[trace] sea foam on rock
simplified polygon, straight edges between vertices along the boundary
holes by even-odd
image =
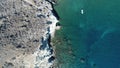
[[[44,36],[42,38],[42,42],[41,40],[42,44],[41,46],[40,44],[40,47],[38,51],[37,52],[37,57],[36,55],[37,61],[36,65],[35,63],[36,67],[40,67],[41,67],[41,66],[45,68],[48,68],[52,66],[53,62],[55,59],[52,47],[50,43],[51,41],[50,42],[51,37],[54,37],[55,30],[56,28],[56,24],[58,21],[54,15],[52,14],[51,14],[48,19],[48,20],[52,22],[48,27],[47,31],[46,31]]]
[[[54,55],[55,57],[53,49],[50,43],[52,42],[50,41],[53,36],[54,38],[54,35],[56,27],[56,23],[59,22],[52,12],[53,9],[50,9],[49,12],[50,13],[45,15],[47,18],[47,22],[51,22],[48,26],[44,35],[42,38],[41,43],[42,41],[42,45],[40,45],[39,49],[35,52],[36,54],[36,60],[35,67],[46,68],[48,68],[52,66],[54,62],[55,58]]]
[[[49,22],[51,22],[48,26],[44,35],[42,38],[41,43],[42,41],[42,46],[41,44],[37,52],[35,53],[37,53],[36,57],[36,61],[35,66],[36,67],[48,68],[51,67],[55,59],[55,57],[53,56],[55,56],[51,45],[50,42],[52,41],[50,41],[53,36],[54,38],[54,35],[56,27],[56,23],[59,22],[52,12],[53,8],[52,10],[51,8],[48,15],[46,15],[48,23]]]

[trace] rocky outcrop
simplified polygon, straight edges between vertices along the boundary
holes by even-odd
[[[57,22],[58,22],[57,18],[54,15],[52,6],[50,2],[45,0],[0,0],[0,68],[47,68],[51,67],[54,59],[55,59],[54,54],[54,52],[50,44],[51,35],[52,36],[53,36],[55,31],[56,23]]]

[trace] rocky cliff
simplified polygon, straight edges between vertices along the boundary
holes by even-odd
[[[53,35],[55,30],[56,24],[56,22],[58,22],[57,18],[55,17],[53,13],[53,9],[51,4],[50,1],[44,0],[0,0],[0,68],[47,68],[51,67],[54,59],[55,59],[54,54],[54,52],[50,44],[51,35]]]

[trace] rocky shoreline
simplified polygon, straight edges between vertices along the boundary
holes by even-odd
[[[54,49],[52,48],[51,41],[52,37],[54,37],[54,35],[56,27],[56,23],[58,22],[57,18],[53,15],[51,15],[49,21],[50,21],[53,23],[49,25],[45,34],[42,38],[41,43],[42,41],[42,46],[41,44],[38,50],[37,50],[35,54],[36,56],[37,63],[35,64],[36,66],[35,67],[49,68],[52,68],[52,66],[54,63],[55,58]]]
[[[58,21],[58,17],[59,16],[55,17],[53,6],[52,3],[55,3],[50,0],[49,1],[47,0],[1,0],[0,5],[1,10],[0,11],[0,62],[0,68],[51,68],[54,62],[55,58],[54,50],[53,49],[51,44],[51,38],[54,37],[54,33],[56,29],[56,24]]]

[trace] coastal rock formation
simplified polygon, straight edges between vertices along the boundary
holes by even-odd
[[[50,40],[52,35],[54,35],[55,28],[58,21],[57,19],[52,12],[53,10],[52,6],[50,2],[46,0],[0,0],[0,68],[47,68],[51,67],[53,62],[50,59],[50,58],[54,60],[56,58],[53,58],[54,55],[53,50],[50,44]],[[42,48],[42,46],[44,47],[46,48]]]

